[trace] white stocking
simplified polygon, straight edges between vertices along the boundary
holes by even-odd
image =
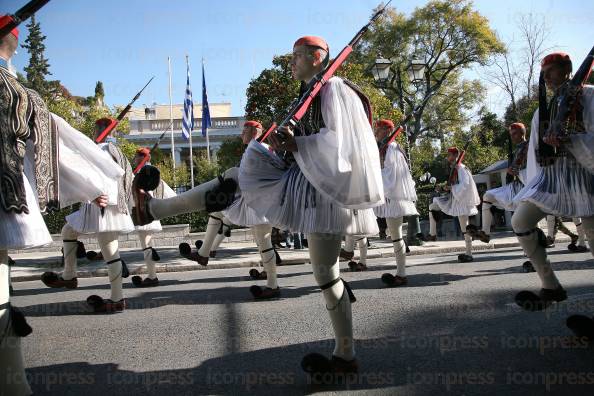
[[[267,274],[267,287],[274,289],[278,287],[276,267],[276,255],[272,245],[271,238],[272,226],[269,224],[262,224],[260,225],[252,226],[251,228],[259,250],[263,267]]]
[[[436,221],[433,215],[432,211],[438,211],[441,209],[440,208],[437,204],[433,203],[429,205],[429,212],[430,228],[429,235],[434,236],[436,236],[437,232],[436,230],[437,226]],[[396,239],[393,235],[391,239]]]
[[[61,232],[63,243],[64,270],[62,276],[62,278],[66,280],[70,280],[76,277],[77,261],[77,254],[76,256],[78,245],[77,240],[79,233],[74,230],[69,224],[65,224]]]
[[[397,275],[401,277],[406,277],[406,257],[405,244],[402,238],[402,231],[403,217],[397,218],[385,218],[390,231],[394,248],[395,256],[397,267]]]
[[[519,205],[512,218],[512,226],[516,234],[519,234],[518,239],[523,249],[525,254],[530,260],[541,280],[543,288],[550,289],[554,289],[559,288],[560,284],[547,258],[545,247],[540,244],[538,240],[538,233],[534,231],[538,223],[546,215],[535,205],[528,202],[521,202]]]
[[[119,301],[123,298],[122,281],[122,264],[119,253],[118,242],[118,234],[115,232],[106,232],[104,233],[98,233],[97,238],[103,257],[108,266],[108,273],[111,289],[111,300],[115,302]]]
[[[492,213],[490,209],[495,201],[494,197],[488,192],[483,195],[482,212],[482,229],[485,234],[490,235],[491,226],[493,217]]]
[[[359,262],[365,265],[366,265],[367,259],[367,238],[365,237],[358,237],[357,240],[358,245],[359,249]]]
[[[152,248],[151,244],[152,236],[152,231],[143,231],[139,230],[138,235],[140,243],[143,253],[144,257],[144,261],[146,265],[147,269],[147,277],[151,279],[157,278],[156,269],[156,265],[152,258]]]
[[[23,354],[21,348],[21,337],[16,336],[9,322],[9,311],[8,306],[10,298],[9,294],[10,274],[10,270],[8,264],[8,252],[5,250],[0,250],[0,395],[30,395],[31,391],[25,374]]]
[[[205,194],[220,185],[219,179],[217,178],[199,185],[183,193],[170,198],[162,199],[151,199],[148,206],[150,213],[155,219],[159,219],[180,214],[203,211],[206,209]],[[238,168],[231,168],[224,173],[223,178],[231,178],[237,181],[238,173]]]
[[[468,216],[458,216],[459,224],[464,236],[465,242],[466,255],[472,256],[472,238],[466,231],[467,227],[469,223],[469,219]]]
[[[585,233],[583,227],[582,219],[580,218],[574,218],[572,219],[576,227],[576,231],[578,236],[578,239],[577,246],[586,246],[585,239]]]
[[[221,244],[225,237],[225,233],[231,229],[231,223],[228,218],[224,217],[223,216],[222,222],[223,220],[222,232],[216,236],[212,245],[210,251],[217,251],[220,245]]]
[[[221,227],[223,216],[221,212],[214,212],[209,214],[209,218],[204,238],[203,243],[201,247],[198,252],[202,257],[209,257],[210,251]]]
[[[343,282],[339,281],[322,291],[334,330],[335,336],[335,347],[333,355],[346,360],[352,360],[355,354],[353,340],[352,319],[351,304]],[[341,235],[329,234],[312,233],[308,235],[308,241],[313,273],[317,283],[320,287],[340,278],[338,258],[341,244]]]
[[[556,232],[555,221],[555,216],[551,215],[546,215],[547,227],[547,236],[554,239],[555,237]]]

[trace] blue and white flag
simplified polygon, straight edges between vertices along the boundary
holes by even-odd
[[[185,95],[184,108],[182,126],[182,135],[186,140],[190,139],[194,124],[193,105],[192,93],[190,83],[190,78],[189,63],[187,60],[187,83]]]
[[[211,127],[211,120],[208,102],[207,95],[205,80],[204,67],[204,59],[202,65],[202,136],[206,137],[208,128]]]

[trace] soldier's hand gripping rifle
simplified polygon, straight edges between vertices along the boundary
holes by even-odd
[[[13,20],[1,28],[0,29],[0,40],[6,36],[15,28],[20,24],[29,18],[50,1],[48,0],[32,0],[27,3],[13,14],[7,15]]]
[[[162,133],[154,144],[150,150],[150,154],[154,152],[167,131],[168,131],[173,122],[170,122],[170,123],[167,127]],[[137,174],[144,166],[148,161],[149,159],[149,155],[145,156],[141,161],[136,167],[132,173]]]
[[[559,89],[560,92],[554,105],[556,108],[556,114],[550,125],[539,125],[540,128],[545,128],[544,139],[561,144],[568,142],[570,133],[570,121],[575,118],[575,114],[579,105],[579,96],[585,83],[588,79],[594,64],[594,46],[588,54],[572,78]]]
[[[464,146],[464,147],[461,152],[458,153],[458,156],[454,165],[451,169],[450,172],[447,182],[446,186],[450,187],[458,182],[458,176],[457,169],[458,167],[462,162],[464,158],[466,152],[471,142],[471,139],[468,139]]]
[[[278,126],[270,128],[259,140],[259,142],[265,141],[271,133],[279,133],[278,129],[289,125],[293,127],[298,123],[305,114],[312,101],[319,93],[321,89],[335,73],[338,68],[342,65],[353,50],[353,48],[367,31],[372,23],[376,21],[390,3],[390,0],[383,8],[375,13],[367,24],[357,32],[357,33],[328,66],[314,77],[302,95],[294,101],[286,117]]]
[[[99,135],[96,139],[95,138],[96,143],[100,143],[104,141],[104,140],[109,134],[123,119],[130,110],[134,102],[139,98],[141,94],[154,78],[154,75],[146,84],[133,98],[123,110],[119,113],[118,117],[109,124]]]

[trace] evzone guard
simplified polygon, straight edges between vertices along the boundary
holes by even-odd
[[[529,257],[542,285],[540,292],[522,291],[516,295],[516,303],[527,310],[535,311],[544,309],[553,303],[565,300],[568,295],[557,278],[546,253],[546,239],[543,232],[537,227],[537,223],[548,214],[565,217],[581,217],[585,233],[591,242],[594,236],[594,175],[588,159],[593,157],[593,145],[582,143],[590,141],[594,135],[594,87],[583,84],[592,66],[592,52],[571,80],[572,63],[568,54],[557,52],[548,55],[542,59],[539,86],[539,107],[532,119],[527,168],[528,183],[515,197],[517,208],[512,218],[512,225],[525,254]],[[568,318],[567,324],[576,334],[594,336],[594,321],[589,317],[579,315]],[[546,89],[554,95],[551,100],[547,101]]]
[[[514,206],[513,199],[519,191],[523,188],[526,181],[526,165],[528,149],[528,143],[526,140],[526,129],[524,123],[516,122],[509,125],[509,134],[511,141],[515,146],[515,150],[508,164],[507,173],[511,181],[503,186],[485,191],[482,200],[482,229],[478,230],[475,226],[469,225],[467,229],[472,237],[480,240],[486,243],[490,241],[491,228],[493,217],[491,210],[492,206],[508,211],[514,211]]]
[[[8,249],[26,249],[47,245],[53,241],[41,214],[80,202],[91,202],[98,207],[105,207],[109,198],[108,193],[115,185],[122,172],[90,139],[69,125],[57,115],[50,113],[38,93],[21,85],[8,68],[8,62],[18,46],[18,31],[15,27],[8,35],[0,38],[0,124],[2,128],[0,135],[0,196],[0,388],[3,394],[18,396],[31,394],[24,367],[20,338],[32,332],[23,315],[10,304],[10,274]],[[0,29],[13,20],[7,16],[1,16]]]
[[[254,298],[259,300],[280,297],[280,290],[277,280],[276,266],[280,263],[280,259],[272,245],[271,237],[272,227],[266,217],[259,215],[245,203],[240,190],[237,190],[233,201],[228,208],[220,212],[209,213],[209,220],[204,239],[197,252],[190,252],[190,246],[186,244],[180,245],[180,252],[186,257],[198,262],[203,265],[207,265],[214,244],[224,236],[225,219],[227,223],[250,227],[257,244],[264,271],[260,272],[254,268],[250,270],[250,275],[253,279],[266,280],[266,287],[263,288],[255,284],[249,289]],[[244,123],[241,137],[244,144],[248,145],[252,140],[259,138],[263,131],[261,122],[250,120]],[[241,169],[241,162],[238,168]]]
[[[279,228],[308,234],[310,258],[315,279],[322,291],[335,334],[335,348],[330,358],[316,353],[306,355],[302,361],[302,368],[311,375],[322,373],[351,373],[357,371],[352,332],[351,302],[356,301],[347,284],[340,278],[338,258],[340,250],[342,235],[375,235],[378,231],[375,215],[371,208],[383,203],[383,190],[379,157],[370,122],[370,107],[367,99],[351,82],[332,76],[311,102],[294,128],[283,126],[268,138],[277,155],[256,141],[252,141],[243,157],[239,180],[247,204]],[[305,35],[294,43],[291,64],[293,77],[302,82],[302,98],[308,98],[303,92],[315,86],[314,78],[324,71],[329,58],[329,47],[323,38]]]
[[[478,214],[477,206],[480,202],[480,198],[471,172],[462,162],[465,153],[454,146],[447,149],[447,159],[450,169],[450,174],[444,189],[446,194],[435,198],[429,206],[429,212],[430,228],[429,235],[426,239],[433,242],[437,239],[436,232],[436,217],[442,212],[453,217],[457,217],[465,240],[465,254],[458,255],[458,261],[463,262],[469,262],[473,261],[472,252],[472,237],[467,231],[467,227],[469,223],[469,217]]]
[[[109,200],[105,208],[100,209],[95,205],[88,203],[82,204],[79,210],[65,217],[67,222],[62,229],[64,266],[64,272],[60,275],[54,272],[45,272],[40,279],[47,287],[74,289],[78,287],[78,281],[76,276],[77,258],[77,238],[81,235],[90,234],[96,236],[103,258],[107,265],[111,294],[109,300],[96,295],[88,296],[87,301],[96,312],[109,312],[125,310],[126,304],[122,288],[122,279],[129,275],[126,266],[120,258],[118,236],[134,231],[134,226],[130,214],[130,209],[133,177],[131,165],[119,148],[111,142],[97,144],[107,154],[110,161],[121,169],[122,174],[114,188],[108,192]],[[115,120],[108,118],[101,118],[95,122],[95,140],[104,129]]]

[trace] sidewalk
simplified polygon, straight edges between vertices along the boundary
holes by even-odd
[[[179,254],[177,246],[169,247],[159,247],[158,252],[162,259],[157,264],[157,272],[177,272],[199,270],[250,267],[256,267],[260,265],[259,255],[254,242],[243,241],[223,244],[222,249],[218,251],[216,258],[211,258],[207,267],[202,266],[197,263],[182,258]],[[11,278],[13,282],[38,280],[43,272],[48,271],[62,272],[62,258],[60,252],[35,252],[14,254],[10,255],[17,264],[11,268]],[[409,255],[420,255],[465,252],[464,240],[429,241],[422,246],[411,246]],[[477,241],[473,241],[473,251],[483,251],[501,248],[520,247],[517,238],[510,232],[492,233],[491,242],[487,244]],[[131,275],[146,273],[142,252],[138,249],[127,249],[121,249],[121,256],[128,266]],[[91,262],[85,258],[78,260],[78,277],[86,277],[107,276],[107,269],[103,261],[95,261]],[[371,246],[368,250],[368,259],[394,257],[393,246],[389,240],[380,240],[376,238],[370,238]],[[309,263],[309,255],[308,250],[278,249],[279,253],[283,261],[281,265],[291,265]],[[566,235],[557,234],[556,244],[562,246],[569,243],[570,239]],[[358,250],[355,250],[355,259],[358,259]]]

